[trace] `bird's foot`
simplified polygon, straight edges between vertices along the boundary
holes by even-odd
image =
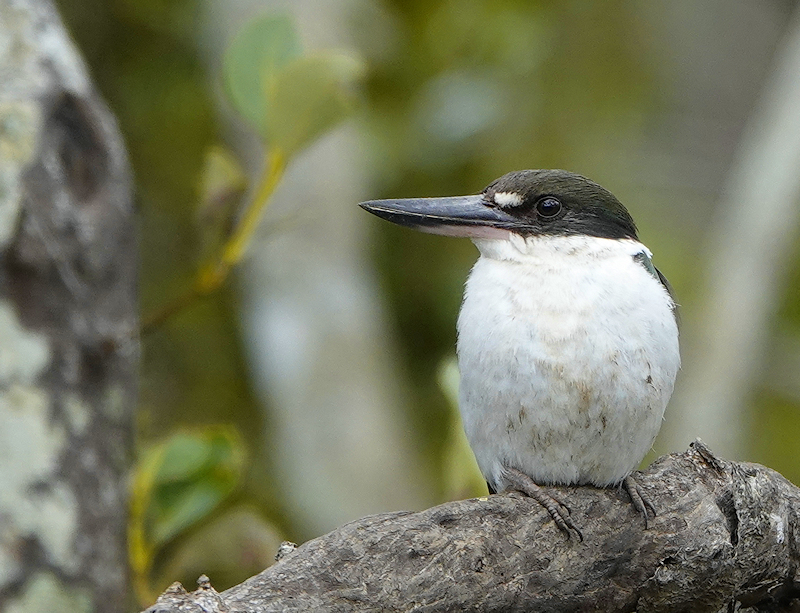
[[[644,517],[645,525],[646,530],[649,526],[649,519],[648,510],[651,511],[654,517],[657,515],[656,510],[648,494],[641,488],[631,474],[623,480],[623,486],[628,493],[636,510]]]
[[[511,488],[520,492],[535,500],[546,509],[557,526],[570,537],[570,529],[576,533],[581,541],[583,541],[583,535],[570,517],[570,509],[566,504],[547,493],[527,475],[517,469],[506,467],[504,475]]]

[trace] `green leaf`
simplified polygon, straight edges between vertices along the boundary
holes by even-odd
[[[178,492],[172,492],[169,503],[164,506],[153,525],[151,538],[154,545],[159,547],[179,534],[208,516],[231,492],[236,483],[230,479],[215,479],[207,477],[194,483],[183,485]]]
[[[278,74],[282,67],[301,54],[302,48],[289,14],[273,14],[256,18],[246,24],[235,37],[224,58],[223,66],[224,82],[230,98],[235,108],[242,116],[253,124],[261,134],[265,135],[266,120],[268,113],[266,92],[273,89]]]
[[[289,157],[344,119],[353,111],[357,100],[356,86],[364,72],[362,62],[340,53],[298,57],[281,70],[273,88],[267,91],[268,109],[266,133],[270,146],[276,147]]]
[[[205,468],[209,461],[211,454],[211,448],[204,436],[200,437],[195,434],[179,433],[170,438],[163,447],[160,464],[154,477],[154,485],[157,487],[171,482],[182,481],[193,478]]]
[[[207,517],[231,494],[241,481],[244,461],[244,449],[238,433],[233,428],[212,426],[193,431],[177,433],[165,441],[150,448],[137,467],[133,497],[134,509],[141,509],[138,532],[141,536],[144,554],[157,551],[160,546]]]

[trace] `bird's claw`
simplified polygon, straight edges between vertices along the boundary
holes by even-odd
[[[526,474],[514,468],[507,468],[504,475],[510,483],[512,488],[537,501],[547,511],[558,528],[570,537],[570,530],[574,531],[582,542],[584,540],[582,533],[572,520],[570,508],[560,500],[547,493]]]
[[[656,510],[648,494],[641,488],[631,474],[623,480],[623,486],[628,493],[636,510],[644,517],[645,525],[645,529],[649,529],[649,519],[648,510],[652,513],[653,517],[657,516]]]

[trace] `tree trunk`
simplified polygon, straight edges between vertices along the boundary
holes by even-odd
[[[204,576],[199,590],[189,595],[178,583],[170,587],[147,613],[246,611],[252,613],[287,611],[527,611],[672,612],[695,611],[796,611],[800,609],[800,490],[773,471],[757,465],[721,461],[698,441],[686,453],[664,456],[638,477],[637,482],[646,489],[659,512],[647,530],[623,489],[576,487],[552,488],[557,497],[567,503],[584,536],[583,542],[559,531],[538,503],[514,493],[445,504],[422,512],[379,515],[353,522],[295,549],[283,546],[279,563],[219,595]]]
[[[129,605],[126,542],[126,475],[130,461],[138,352],[136,309],[136,259],[130,173],[123,144],[113,118],[92,87],[83,64],[49,0],[0,0],[0,611],[122,611]]]

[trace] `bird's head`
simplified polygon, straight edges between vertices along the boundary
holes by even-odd
[[[474,238],[503,238],[512,233],[526,237],[584,235],[607,238],[636,240],[636,227],[625,207],[608,191],[596,183],[580,175],[562,170],[522,170],[508,173],[491,183],[478,195],[452,197],[376,200],[359,203],[362,208],[380,217],[395,223],[431,233]]]

